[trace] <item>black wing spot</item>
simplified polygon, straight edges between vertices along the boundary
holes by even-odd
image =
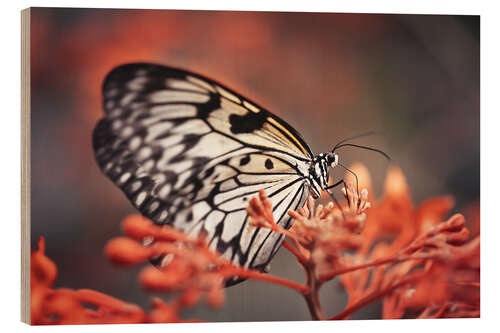
[[[230,129],[233,134],[250,133],[254,131],[262,128],[266,120],[266,116],[261,116],[258,114],[252,113],[248,113],[243,116],[233,114],[229,116],[229,121],[231,125]]]
[[[274,168],[273,161],[272,163],[271,159],[267,158],[269,159],[266,159],[265,163],[265,167],[269,170]]]
[[[215,169],[216,168],[212,167],[210,168],[205,171],[204,178],[207,178],[213,174]]]
[[[250,156],[246,156],[240,160],[240,166],[242,166],[247,165],[250,161]]]

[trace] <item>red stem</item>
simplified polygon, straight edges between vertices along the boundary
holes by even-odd
[[[321,274],[319,278],[320,281],[325,281],[329,280],[338,275],[343,274],[357,270],[375,266],[377,266],[385,264],[392,263],[398,260],[398,258],[396,257],[388,257],[390,258],[386,258],[377,260],[367,263],[353,266],[344,268],[330,272]]]
[[[295,247],[285,240],[284,240],[282,244],[283,246],[284,247],[295,256],[301,265],[304,266],[307,260],[305,256],[301,253],[299,249],[295,248]]]
[[[386,258],[379,259],[368,263],[353,266],[340,269],[332,272],[324,273],[320,275],[320,281],[325,281],[329,280],[338,275],[348,273],[356,270],[393,263],[406,261],[411,260],[420,260],[433,258],[433,254],[417,254],[419,253],[407,256],[393,256]]]
[[[233,266],[225,271],[219,271],[222,275],[226,276],[238,276],[242,278],[246,278],[256,280],[264,281],[281,285],[295,290],[302,294],[305,294],[309,292],[309,289],[306,285],[285,279],[272,275],[253,270]]]
[[[412,282],[419,279],[424,276],[427,272],[419,273],[414,274],[399,282],[377,292],[373,294],[363,298],[356,303],[348,307],[336,315],[330,318],[329,320],[339,320],[344,319],[365,306],[382,297],[405,284]]]
[[[327,319],[322,308],[321,303],[319,297],[319,290],[321,283],[317,279],[315,273],[315,264],[310,261],[303,266],[306,272],[307,276],[307,282],[309,289],[308,293],[304,294],[304,297],[307,303],[311,316],[313,320],[322,320]]]

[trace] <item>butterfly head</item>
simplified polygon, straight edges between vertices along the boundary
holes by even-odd
[[[331,152],[326,153],[322,153],[318,155],[314,158],[310,167],[309,179],[311,186],[311,194],[315,199],[320,197],[322,191],[327,189],[328,185],[329,174],[330,168],[333,168],[337,166],[339,162],[339,157],[337,153]]]
[[[326,161],[329,166],[333,168],[337,166],[339,162],[339,156],[337,153],[333,152],[327,152],[329,153],[325,154],[326,158]]]
[[[334,168],[339,165],[354,176],[356,180],[356,189],[358,186],[358,178],[356,174],[345,166],[339,163],[339,156],[335,151],[338,149],[345,147],[354,147],[376,152],[380,154],[390,161],[390,157],[386,153],[379,149],[371,147],[348,142],[348,141],[362,137],[377,134],[377,132],[369,132],[345,139],[336,144],[332,150],[332,151],[326,153],[322,153],[314,157],[310,166],[308,179],[310,184],[310,191],[312,196],[316,199],[320,197],[322,191],[328,191],[334,187],[343,183],[346,184],[342,179],[338,182],[328,187],[329,172],[330,168]]]

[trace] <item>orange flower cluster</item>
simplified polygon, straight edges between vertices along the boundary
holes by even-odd
[[[338,319],[353,313],[349,306],[370,301],[377,296],[383,300],[383,318],[428,317],[479,317],[479,254],[480,244],[479,235],[467,243],[469,232],[465,225],[465,218],[460,214],[455,214],[445,221],[441,222],[444,217],[449,214],[454,202],[450,196],[446,196],[428,199],[414,209],[404,176],[399,168],[393,167],[388,171],[385,186],[385,195],[370,211],[367,217],[366,226],[361,234],[362,246],[356,253],[344,255],[344,266],[349,267],[371,263],[377,264],[370,270],[360,270],[341,276],[341,281],[349,296],[348,311],[337,315]],[[367,171],[362,167],[357,167],[359,173],[369,187],[370,180]],[[382,240],[391,234],[394,236],[390,242]]]
[[[469,234],[463,215],[456,214],[443,221],[453,205],[453,199],[448,196],[431,199],[414,208],[405,179],[400,169],[393,167],[388,171],[383,198],[371,207],[370,177],[364,166],[356,166],[362,189],[359,193],[350,181],[343,192],[347,205],[335,208],[333,203],[317,206],[310,200],[305,207],[289,213],[295,221],[290,230],[279,227],[274,220],[271,203],[263,191],[250,200],[247,210],[252,225],[270,229],[286,236],[283,246],[293,254],[304,270],[308,282],[304,284],[237,266],[207,246],[204,235],[194,238],[167,226],[158,226],[140,215],[129,216],[121,224],[126,237],[111,239],[105,247],[105,254],[113,263],[123,266],[135,265],[152,260],[161,263],[156,266],[147,265],[140,274],[139,281],[142,287],[148,290],[174,295],[168,303],[156,298],[152,300],[153,311],[146,313],[137,306],[91,290],[50,289],[58,273],[55,264],[44,255],[44,241],[40,240],[38,251],[32,252],[32,324],[105,323],[180,322],[179,314],[182,309],[191,307],[203,300],[212,307],[218,307],[225,302],[224,284],[232,278],[260,280],[293,289],[303,295],[313,319],[347,319],[355,312],[377,300],[382,300],[384,318],[479,317],[480,240],[478,236],[468,242]],[[330,318],[324,313],[319,296],[321,286],[335,277],[339,278],[348,295],[348,303],[343,311]]]
[[[192,238],[181,232],[169,227],[162,227],[154,225],[147,219],[138,215],[132,215],[125,219],[122,224],[123,229],[129,238],[121,237],[109,241],[105,249],[105,253],[111,261],[122,266],[135,265],[154,258],[162,263],[157,267],[148,265],[141,273],[139,279],[142,286],[150,291],[167,292],[176,292],[181,295],[176,300],[176,308],[191,307],[200,301],[203,296],[210,306],[217,307],[224,303],[224,277],[214,268],[220,268],[228,264],[227,260],[207,247],[203,237]]]
[[[300,208],[296,211],[289,211],[295,222],[290,230],[283,229],[275,223],[270,202],[267,198],[264,191],[259,192],[259,197],[251,199],[247,211],[252,225],[271,229],[286,236],[292,241],[293,246],[285,240],[285,247],[293,253],[301,264],[305,265],[308,261],[314,262],[315,276],[324,271],[328,271],[341,265],[341,255],[343,250],[354,250],[361,246],[361,240],[358,234],[363,228],[366,218],[365,210],[371,206],[367,200],[368,192],[364,189],[359,197],[351,184],[344,192],[350,203],[347,208],[343,210],[335,209],[332,201],[327,206],[319,205],[315,208],[311,197],[304,208]]]
[[[31,257],[31,318],[30,323],[34,325],[55,324],[89,324],[112,323],[138,323],[146,321],[146,315],[138,305],[126,303],[110,296],[94,291],[85,289],[79,290],[73,290],[64,288],[51,289],[57,275],[57,266],[45,254],[45,244],[44,239],[40,238],[37,251],[32,252]]]
[[[288,213],[296,220],[290,230],[281,229],[274,221],[270,203],[262,192],[260,197],[251,200],[248,212],[254,224],[284,234],[292,243],[284,242],[284,246],[295,256],[306,272],[308,288],[303,292],[313,319],[326,319],[319,301],[319,290],[322,284],[338,276],[349,297],[345,310],[329,319],[346,319],[354,312],[378,299],[382,299],[383,318],[424,317],[479,317],[479,235],[467,244],[469,234],[463,215],[457,214],[442,222],[442,218],[448,214],[453,205],[453,199],[449,196],[434,198],[426,201],[416,208],[413,207],[404,176],[399,168],[393,167],[389,170],[385,187],[385,195],[366,215],[365,211],[371,206],[369,200],[370,177],[364,166],[355,166],[363,188],[359,195],[352,184],[348,184],[343,193],[348,203],[345,207],[334,207],[332,202],[325,207],[319,204],[314,210],[312,200],[306,207]]]
[[[347,207],[335,208],[332,201],[327,206],[319,205],[315,208],[312,199],[308,201],[306,206],[295,211],[289,211],[290,216],[295,219],[291,230],[284,229],[277,225],[272,214],[272,206],[264,191],[259,192],[259,198],[252,198],[247,209],[251,223],[255,226],[268,228],[286,236],[291,242],[285,240],[283,244],[297,259],[305,271],[307,279],[307,284],[303,289],[302,293],[307,303],[313,319],[326,319],[319,300],[319,289],[323,283],[333,278],[334,275],[330,276],[326,272],[335,272],[337,268],[342,267],[342,251],[358,249],[362,244],[358,234],[363,228],[366,218],[364,211],[370,207],[367,190],[362,190],[359,196],[351,183],[343,193],[348,202]]]
[[[203,235],[196,237],[191,237],[169,226],[157,226],[149,220],[139,215],[131,215],[122,222],[122,229],[128,237],[120,237],[110,240],[105,248],[105,254],[114,263],[123,266],[137,265],[149,260],[154,260],[161,263],[156,266],[149,265],[143,269],[139,277],[140,284],[144,288],[151,291],[169,293],[175,293],[179,295],[172,304],[179,309],[193,306],[203,299],[212,307],[216,308],[222,305],[225,299],[224,288],[226,282],[232,278],[243,279],[250,278],[272,282],[276,282],[301,291],[300,286],[292,282],[278,278],[253,270],[237,266],[208,246]]]
[[[118,299],[99,292],[87,289],[75,290],[65,288],[51,289],[57,275],[57,268],[54,262],[45,256],[45,245],[44,238],[39,239],[39,249],[31,253],[31,317],[30,324],[35,325],[93,324],[144,323],[185,322],[199,322],[199,320],[182,320],[179,316],[181,308],[194,303],[195,293],[186,293],[176,302],[167,303],[156,297],[152,299],[150,305],[152,309],[148,314],[137,305],[125,302]],[[114,246],[125,246],[129,245],[118,239],[111,244],[112,252],[118,249]],[[114,258],[122,264],[133,258],[122,255]],[[212,304],[218,304],[222,303],[219,296],[212,296]],[[137,251],[137,248],[126,248],[125,253],[133,253],[129,250]],[[146,276],[146,281],[150,278]]]

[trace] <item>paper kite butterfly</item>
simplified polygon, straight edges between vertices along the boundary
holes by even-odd
[[[315,156],[299,133],[285,122],[260,106],[228,88],[210,79],[187,71],[151,64],[134,63],[117,67],[108,74],[103,83],[103,105],[105,117],[98,122],[93,134],[93,145],[97,162],[104,173],[121,189],[139,211],[159,225],[167,224],[192,235],[205,232],[212,247],[237,264],[254,269],[264,270],[278,249],[283,239],[281,235],[267,229],[250,226],[246,212],[249,199],[263,189],[271,201],[276,222],[286,229],[292,225],[287,211],[303,206],[309,194],[318,199],[322,190],[328,190],[329,167],[334,167],[339,163],[335,150]]]

